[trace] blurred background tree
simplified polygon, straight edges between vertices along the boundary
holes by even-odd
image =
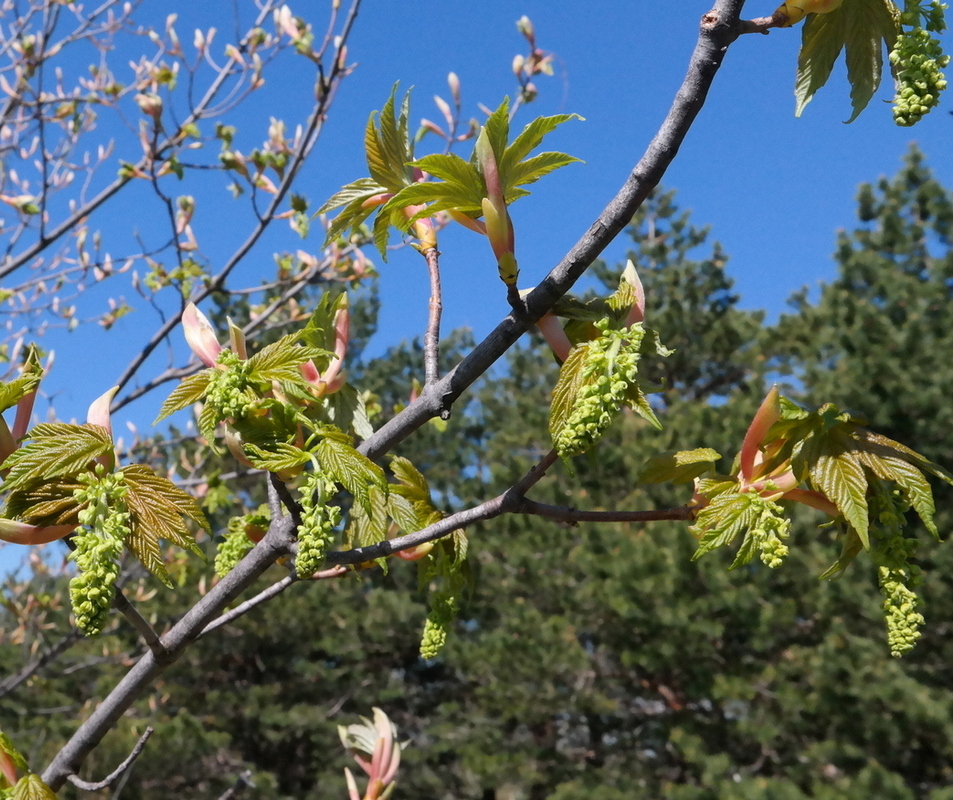
[[[84,769],[99,775],[123,758],[147,723],[158,733],[135,766],[122,798],[220,797],[248,770],[252,783],[244,797],[319,798],[343,795],[343,761],[333,721],[378,704],[413,744],[405,753],[399,795],[459,800],[567,800],[663,797],[679,800],[948,799],[953,778],[953,636],[953,556],[948,547],[923,547],[925,635],[910,656],[891,660],[885,647],[880,595],[872,568],[856,564],[835,582],[816,579],[837,554],[818,513],[799,516],[789,561],[776,571],[755,563],[728,573],[729,552],[691,561],[695,541],[680,523],[568,526],[512,515],[470,530],[478,581],[440,658],[423,662],[417,653],[425,606],[409,570],[368,573],[364,580],[300,585],[192,648],[93,754]],[[537,488],[538,500],[595,509],[682,504],[691,488],[637,487],[634,480],[647,457],[664,450],[709,445],[731,459],[769,382],[783,379],[803,402],[833,401],[868,418],[872,426],[947,465],[951,464],[949,307],[953,273],[953,194],[934,180],[921,154],[913,150],[898,176],[859,188],[857,229],[837,234],[838,276],[814,297],[804,291],[776,324],[738,306],[724,251],[678,207],[673,193],[659,191],[631,223],[632,253],[647,291],[647,320],[676,355],[645,369],[664,385],[665,429],[657,432],[632,413],[623,416],[592,457]],[[508,486],[542,455],[556,365],[548,349],[535,341],[518,349],[443,426],[432,424],[401,451],[427,472],[438,499],[449,509],[458,497],[489,497]],[[33,759],[52,752],[136,650],[131,634],[118,627],[101,641],[73,644],[58,660],[0,699],[0,716]],[[351,365],[376,394],[383,420],[406,402],[423,367],[420,347],[410,342],[379,358]],[[64,629],[62,578],[38,561],[34,577],[5,596],[43,607],[39,628]],[[44,634],[16,629],[9,609],[1,614],[0,671],[13,674]],[[157,626],[185,610],[194,598],[187,588],[152,604]],[[951,527],[950,496],[940,493],[939,529]],[[602,263],[595,275],[611,289],[621,270]],[[454,460],[436,458],[454,441]]]

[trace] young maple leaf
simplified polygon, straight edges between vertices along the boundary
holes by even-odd
[[[411,165],[414,159],[413,144],[408,132],[409,92],[404,96],[399,113],[395,112],[396,84],[378,117],[376,111],[370,115],[365,132],[365,152],[370,177],[361,178],[343,187],[316,212],[315,217],[341,207],[342,210],[329,226],[326,238],[327,245],[349,229],[356,231],[376,209],[376,215],[373,225],[373,241],[386,262],[390,226],[405,231],[419,221],[425,224],[414,225],[414,233],[421,241],[421,248],[436,247],[432,225],[426,220],[407,220],[417,209],[407,215],[402,208],[384,205],[398,193],[422,177]]]
[[[561,152],[546,152],[528,157],[542,142],[545,136],[570,119],[583,119],[574,113],[535,118],[509,145],[509,102],[508,97],[488,118],[477,138],[473,154],[469,163],[455,154],[436,154],[423,157],[410,165],[440,180],[408,184],[386,203],[384,210],[394,212],[421,206],[410,218],[411,222],[446,210],[451,217],[470,229],[488,236],[499,265],[501,279],[508,285],[514,286],[518,272],[514,252],[514,233],[507,206],[530,192],[520,188],[559,168],[581,160]]]

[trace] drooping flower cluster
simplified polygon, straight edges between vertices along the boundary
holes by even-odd
[[[566,458],[583,453],[601,438],[622,406],[637,376],[641,342],[644,335],[644,328],[640,323],[618,330],[611,330],[607,321],[596,322],[601,336],[591,341],[577,346],[579,355],[584,361],[581,378],[581,387],[570,414],[554,439],[554,446],[561,457]]]
[[[950,57],[943,54],[940,42],[930,32],[942,32],[946,28],[943,13],[946,6],[935,0],[928,9],[922,10],[917,2],[902,18],[903,27],[889,56],[896,82],[896,93],[893,103],[893,114],[896,124],[903,126],[912,126],[939,104],[940,95],[948,85],[941,70],[949,64]]]
[[[329,499],[334,495],[335,485],[319,472],[313,472],[306,477],[300,490],[302,511],[301,522],[298,531],[298,548],[295,560],[295,572],[299,578],[305,578],[314,574],[321,566],[328,548],[333,541],[334,531],[341,520],[341,509],[329,503]]]
[[[79,572],[70,580],[69,593],[77,627],[87,635],[96,635],[102,631],[115,593],[115,582],[119,575],[118,558],[122,552],[125,539],[131,532],[131,517],[125,502],[126,488],[123,473],[106,473],[100,465],[95,474],[89,473],[78,475],[77,480],[83,487],[73,492],[76,503],[87,505],[79,513],[80,526],[72,540],[76,548],[68,557],[77,564]]]

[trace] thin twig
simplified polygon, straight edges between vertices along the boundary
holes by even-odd
[[[112,602],[114,607],[121,612],[136,629],[149,649],[159,658],[166,654],[159,637],[149,623],[123,593],[121,589],[117,589]]]
[[[232,800],[242,794],[246,788],[254,788],[255,785],[252,779],[252,772],[247,770],[240,774],[233,785],[221,795],[219,796],[218,800]]]
[[[442,293],[439,269],[439,252],[434,248],[428,248],[423,254],[427,264],[430,281],[430,294],[428,324],[424,339],[425,385],[429,386],[439,379],[439,346],[440,326],[442,310]]]
[[[23,667],[19,672],[4,679],[0,684],[0,698],[10,693],[37,672],[65,652],[83,637],[82,633],[77,629],[73,628],[55,644],[39,656]]]
[[[344,576],[348,571],[346,567],[342,565],[319,571],[306,578],[298,578],[293,575],[286,576],[253,597],[220,616],[208,624],[199,635],[204,636],[222,626],[232,622],[257,606],[272,599],[282,593],[293,584],[302,582],[328,579]]]
[[[179,133],[189,125],[202,119],[204,113],[216,96],[227,78],[232,75],[231,70],[238,61],[237,57],[231,56],[197,106],[175,133],[164,140],[154,153],[145,155],[128,174],[120,177],[75,211],[53,230],[41,237],[32,245],[15,257],[8,257],[0,267],[0,280],[18,269],[63,236],[73,230],[75,226],[132,181],[132,173],[147,169],[152,158],[161,156],[180,141]],[[256,27],[262,24],[272,12],[275,3],[267,3],[255,23]]]
[[[282,593],[295,582],[295,576],[287,575],[258,594],[210,622],[201,632],[198,636],[204,636],[222,626],[227,624],[240,617],[258,605],[271,599]]]
[[[269,227],[305,160],[319,137],[340,81],[348,74],[341,56],[361,3],[356,0],[351,8],[341,33],[332,68],[326,80],[320,81],[321,90],[298,149],[291,159],[286,172],[259,223],[216,275],[199,291],[194,294],[190,301],[197,304],[223,287],[228,276],[250,251]],[[166,320],[129,364],[116,383],[120,389],[125,386],[148,357],[180,322],[184,309],[184,303],[183,308]],[[111,411],[115,412],[129,402],[126,397],[112,402]]]
[[[584,522],[641,522],[665,520],[692,520],[697,510],[690,507],[682,507],[644,511],[584,511],[573,508],[548,505],[523,498],[518,513],[543,517],[569,523]]]
[[[153,728],[149,725],[129,755],[115,770],[102,780],[97,782],[84,781],[74,774],[67,775],[67,779],[75,786],[85,791],[97,791],[109,787],[127,771],[142,752],[148,740],[154,732]]]

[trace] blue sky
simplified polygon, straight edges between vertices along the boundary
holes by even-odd
[[[348,53],[357,68],[342,86],[324,132],[305,169],[302,184],[315,208],[343,184],[365,174],[361,136],[369,113],[382,105],[395,81],[413,89],[412,117],[440,120],[432,95],[448,96],[445,76],[452,70],[461,77],[465,114],[479,117],[478,102],[494,107],[516,87],[509,68],[513,55],[525,49],[514,23],[524,13],[533,19],[540,47],[555,54],[555,77],[539,79],[539,99],[519,113],[517,130],[534,115],[574,112],[586,118],[563,125],[545,144],[583,159],[534,185],[533,195],[513,206],[522,287],[536,284],[577,239],[620,186],[663,119],[684,74],[708,0],[656,3],[609,0],[574,3],[533,0],[476,4],[454,0],[425,5],[393,0],[365,0]],[[854,200],[858,183],[895,173],[911,143],[917,142],[940,181],[953,187],[953,122],[947,102],[913,129],[896,128],[890,114],[891,81],[887,80],[864,114],[849,126],[849,91],[842,64],[799,120],[794,118],[793,84],[801,27],[742,37],[730,50],[707,103],[663,183],[678,190],[678,202],[725,247],[743,306],[779,313],[792,292],[833,277],[834,231],[855,225]],[[147,304],[126,288],[121,291],[137,310],[106,333],[90,326],[73,334],[53,333],[44,342],[57,350],[57,365],[45,384],[60,418],[83,417],[88,402],[110,387],[157,323]],[[458,228],[441,236],[445,330],[467,325],[481,338],[505,315],[508,305],[485,239]],[[379,332],[369,347],[373,355],[402,340],[421,335],[426,324],[428,285],[422,258],[406,248],[379,265],[383,305]],[[240,115],[239,142],[261,142],[271,115],[284,117],[292,128],[308,111],[313,93],[313,73],[291,56]],[[246,221],[223,187],[204,174],[205,187],[168,188],[197,194],[196,229],[213,265],[225,260],[247,233]],[[231,29],[230,4],[171,2],[144,11],[158,23],[174,10],[181,39],[189,43],[194,27]],[[276,249],[320,248],[316,235],[303,242],[281,223],[259,245],[236,277],[247,284],[268,276]],[[93,225],[116,237],[149,232],[152,220],[133,192],[121,207],[93,218]],[[126,418],[145,428],[162,398],[157,396],[125,409],[116,421],[119,430]],[[185,356],[181,343],[171,354],[164,350],[147,364],[146,376]],[[609,261],[622,259],[628,243],[623,237],[604,254]],[[770,14],[775,4],[748,2],[746,16]],[[291,4],[292,10],[306,17],[317,3]]]

